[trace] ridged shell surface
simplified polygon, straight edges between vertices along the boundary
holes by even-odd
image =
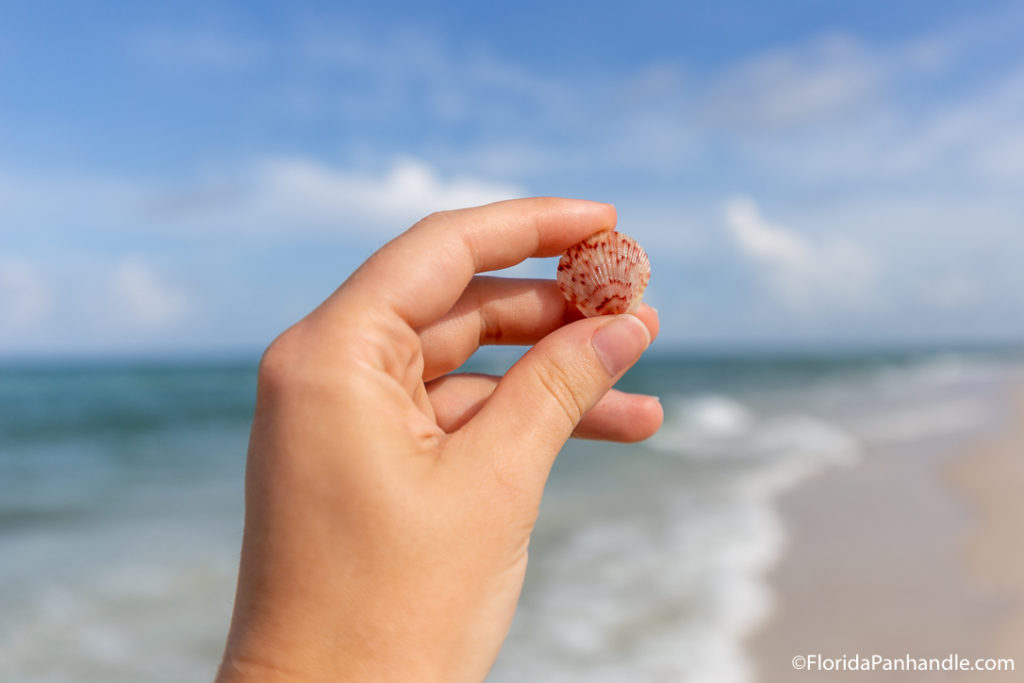
[[[650,279],[650,266],[648,256],[635,240],[617,231],[605,231],[596,234],[569,248],[560,258],[557,274],[557,281],[564,296],[586,316],[611,315],[635,311],[641,302],[643,293]]]

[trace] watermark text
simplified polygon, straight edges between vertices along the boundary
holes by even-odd
[[[859,654],[843,654],[839,656],[829,656],[819,653],[798,654],[792,658],[793,670],[804,671],[865,671],[869,672],[886,671],[950,672],[955,671],[1015,671],[1015,661],[1011,658],[975,658],[965,657],[955,653],[940,657],[915,657],[909,654],[893,657],[876,654],[865,655]]]

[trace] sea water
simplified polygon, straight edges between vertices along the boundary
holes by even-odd
[[[944,445],[996,426],[1006,417],[1007,396],[1021,379],[1022,357],[1011,352],[659,355],[644,360],[622,381],[622,388],[661,395],[667,418],[661,433],[641,445],[620,445],[574,440],[563,450],[551,474],[534,537],[523,595],[509,637],[489,680],[498,683],[528,681],[661,681],[739,683],[756,680],[742,642],[773,606],[765,575],[786,550],[787,530],[777,511],[779,497],[828,468],[853,467],[881,444],[891,453],[926,440]],[[216,668],[230,618],[241,533],[244,459],[255,389],[254,364],[212,363],[9,365],[0,370],[0,680],[30,683],[210,680]]]

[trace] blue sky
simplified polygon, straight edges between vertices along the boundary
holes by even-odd
[[[334,289],[365,256],[427,212],[514,196],[559,194],[611,201],[619,208],[620,227],[650,249],[654,271],[648,299],[663,312],[663,346],[1019,341],[1024,338],[1024,53],[1024,12],[1012,3],[901,2],[679,3],[442,3],[281,3],[5,2],[0,7],[0,354],[194,353],[256,350]],[[551,277],[553,264],[536,261],[515,274]]]

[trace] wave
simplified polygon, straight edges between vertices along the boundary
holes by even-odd
[[[515,661],[500,659],[489,681],[615,682],[629,680],[714,681],[724,683],[750,683],[755,671],[743,648],[744,639],[771,613],[773,597],[764,577],[785,550],[786,532],[775,505],[779,495],[823,468],[856,461],[858,447],[854,439],[833,424],[803,414],[765,416],[738,399],[722,394],[666,397],[667,420],[660,434],[643,446],[651,451],[617,465],[631,469],[602,476],[573,469],[580,497],[590,501],[587,519],[562,526],[552,538],[542,531],[531,545],[531,570],[507,649],[517,654]],[[617,505],[596,493],[589,482],[605,483],[613,477],[629,504]],[[541,521],[570,507],[576,510],[583,502],[555,502],[545,510]],[[633,489],[639,485],[643,499],[639,501]]]
[[[691,459],[785,459],[820,460],[825,464],[851,464],[857,460],[860,449],[856,439],[844,429],[821,418],[803,413],[760,416],[751,408],[736,399],[720,395],[704,395],[693,397],[674,397],[666,399],[666,420],[664,426],[649,442],[650,447]]]
[[[912,392],[932,391],[981,384],[1002,383],[1024,379],[1024,366],[1019,355],[951,353],[937,353],[924,356],[910,362],[883,366],[876,372],[875,385],[884,394],[904,394]]]

